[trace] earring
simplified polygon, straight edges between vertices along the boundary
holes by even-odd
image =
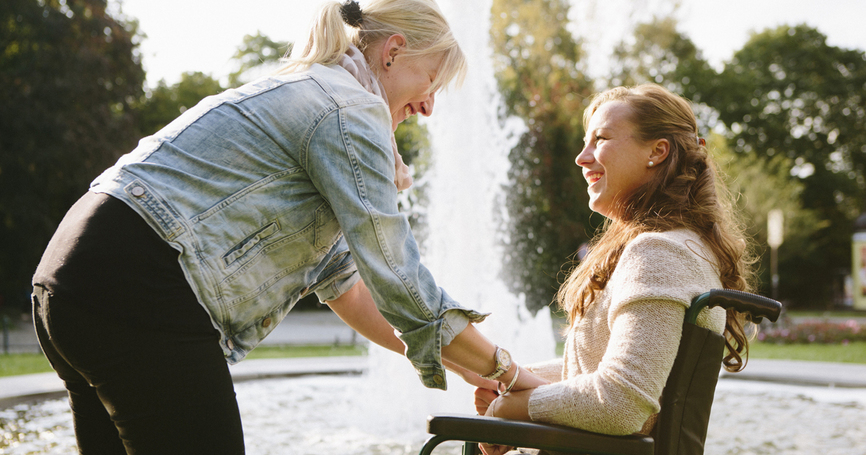
[[[391,62],[386,62],[386,66],[390,67],[392,64]]]
[[[654,166],[654,162],[653,161],[649,161],[648,165],[649,167],[653,167]]]

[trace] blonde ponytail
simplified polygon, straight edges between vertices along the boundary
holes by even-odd
[[[329,65],[337,63],[348,50],[353,41],[349,34],[349,27],[345,24],[341,12],[342,4],[335,2],[328,2],[321,7],[311,27],[307,42],[303,47],[295,46],[290,58],[286,59],[286,65],[278,72],[283,74],[305,69],[315,64]]]
[[[465,57],[456,41],[444,16],[434,0],[368,0],[360,10],[360,21],[351,20],[357,27],[349,26],[343,18],[344,5],[334,1],[326,3],[321,7],[311,28],[309,37],[304,46],[295,46],[291,56],[283,61],[287,62],[277,73],[284,74],[304,70],[315,64],[327,65],[336,64],[353,44],[366,54],[369,62],[372,58],[367,52],[368,47],[382,42],[392,35],[402,35],[406,40],[405,56],[410,57],[439,54],[443,56],[441,65],[430,90],[435,91],[447,85],[453,80],[460,84],[467,71]],[[372,71],[379,71],[378,66],[370,62]]]

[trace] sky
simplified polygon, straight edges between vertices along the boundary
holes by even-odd
[[[320,0],[109,0],[114,8],[120,7],[124,15],[138,20],[142,31],[147,35],[140,45],[150,87],[163,78],[170,84],[177,82],[184,71],[201,71],[225,82],[227,75],[235,69],[230,60],[245,35],[259,31],[275,40],[303,41]],[[794,25],[804,23],[816,28],[828,37],[828,43],[833,46],[866,50],[866,1],[860,0],[680,0],[681,8],[674,14],[679,18],[681,30],[692,39],[710,63],[719,68],[747,41],[751,33],[784,24]],[[611,48],[629,33],[629,24],[648,20],[655,14],[669,10],[673,0],[572,0],[572,28],[588,42],[592,67],[603,71],[605,59]],[[462,20],[458,17],[448,17],[449,21]]]

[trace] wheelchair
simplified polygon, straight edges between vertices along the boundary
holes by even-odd
[[[432,415],[428,417],[427,428],[431,436],[420,451],[420,455],[430,455],[437,446],[446,441],[465,441],[462,455],[474,455],[479,452],[478,443],[498,444],[516,447],[538,449],[548,454],[670,455],[696,455],[703,454],[712,403],[726,343],[722,335],[696,325],[696,319],[701,310],[707,307],[734,308],[756,324],[765,318],[775,323],[781,312],[781,304],[774,300],[742,291],[715,289],[695,297],[685,315],[682,336],[675,362],[662,393],[660,413],[651,436],[639,435],[614,436],[590,432],[570,427],[534,422],[516,421],[484,416],[466,416]]]

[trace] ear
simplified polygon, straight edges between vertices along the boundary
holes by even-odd
[[[651,143],[652,150],[649,159],[651,161],[657,165],[661,163],[668,157],[670,150],[670,142],[666,139],[659,139]]]
[[[386,70],[389,69],[388,62],[393,65],[395,57],[406,47],[406,40],[404,36],[400,34],[394,34],[387,38],[384,42],[380,56],[382,68]]]

